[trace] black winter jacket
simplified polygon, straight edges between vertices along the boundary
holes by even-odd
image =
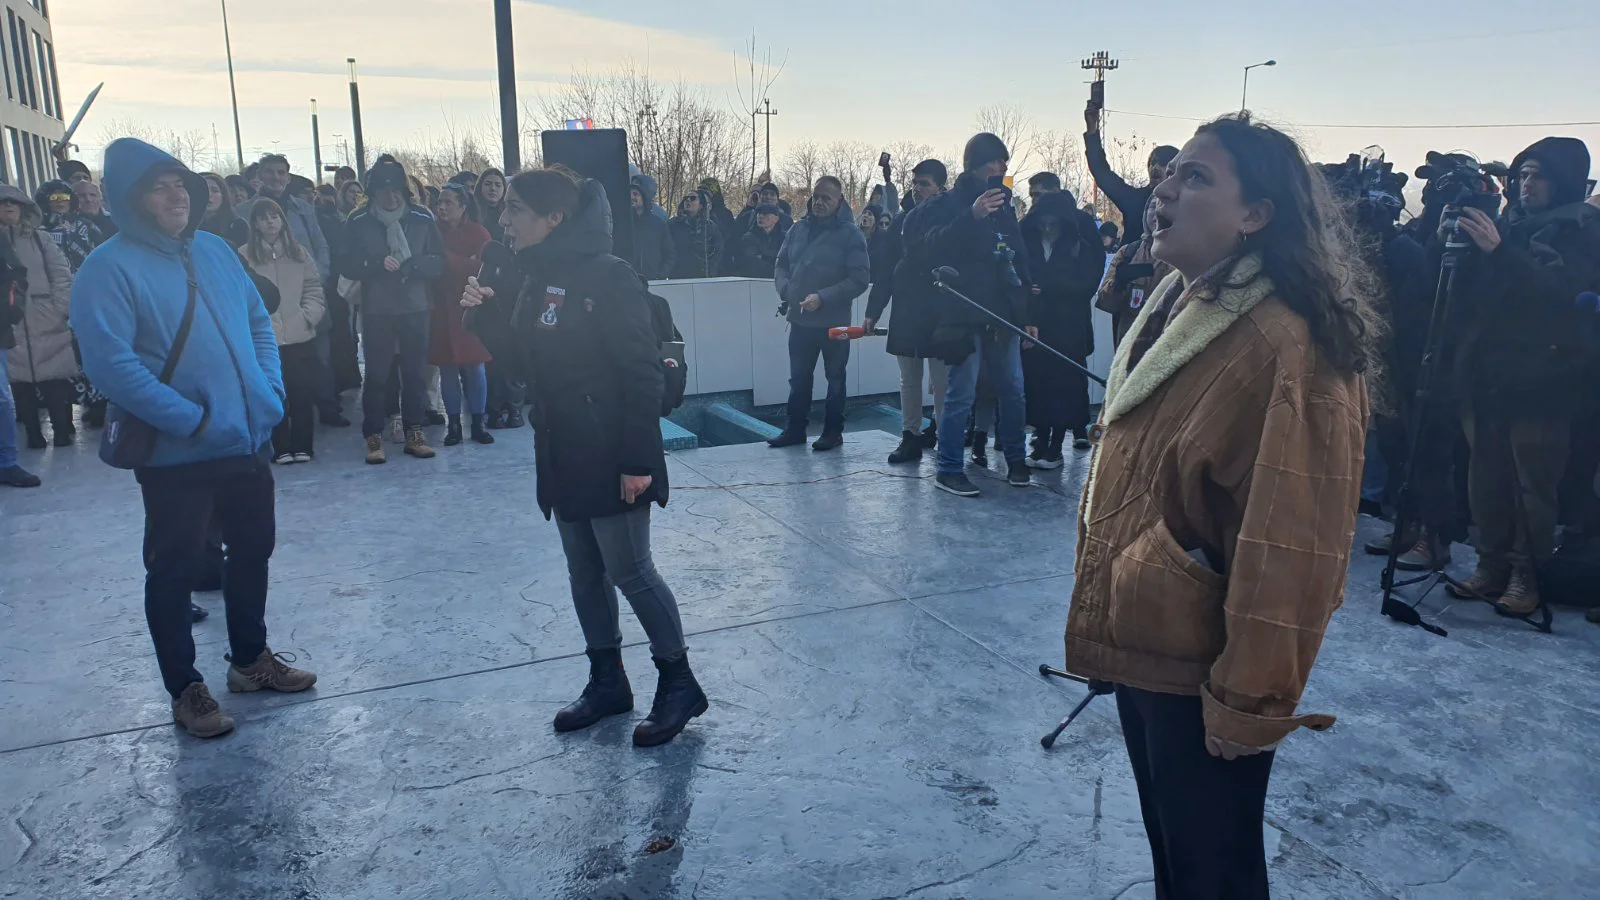
[[[353,213],[346,222],[344,256],[335,271],[361,284],[362,315],[404,314],[426,312],[431,309],[429,283],[444,273],[446,262],[443,240],[431,215],[420,206],[412,205],[402,223],[411,255],[396,272],[387,272],[383,261],[390,255],[386,226],[373,215],[370,207],[365,207]]]
[[[722,234],[717,225],[703,212],[701,216],[691,218],[682,214],[672,219],[668,226],[675,246],[675,260],[671,276],[678,279],[693,278],[709,278],[717,275],[723,251]]]
[[[1124,220],[1122,245],[1136,244],[1141,240],[1144,228],[1144,211],[1156,186],[1132,187],[1112,169],[1106,155],[1099,131],[1091,131],[1084,134],[1089,171],[1098,188],[1108,197],[1121,213]]]
[[[581,185],[579,210],[542,243],[518,252],[513,277],[519,284],[484,305],[489,316],[475,317],[469,324],[480,331],[504,320],[510,329],[516,355],[505,361],[528,383],[535,440],[538,502],[542,512],[569,521],[612,516],[655,502],[665,506],[670,490],[659,420],[664,383],[660,352],[644,285],[626,262],[610,255],[609,205],[600,182],[590,180]],[[651,475],[653,485],[630,506],[620,499],[622,475]],[[510,310],[497,317],[490,308],[503,297],[513,297]]]
[[[848,202],[841,202],[836,214],[823,222],[809,215],[797,222],[788,231],[777,258],[774,277],[778,296],[788,305],[787,320],[794,325],[819,328],[839,327],[851,324],[853,300],[867,290],[871,278],[867,240],[855,223]],[[801,311],[800,304],[811,294],[819,295],[822,307],[812,312]]]
[[[904,228],[905,263],[916,271],[950,265],[960,273],[951,286],[990,311],[1020,327],[1030,324],[1028,299],[1032,282],[1030,263],[1013,206],[1004,207],[981,221],[972,215],[971,205],[987,189],[984,181],[969,173],[963,173],[950,191],[911,210]],[[960,299],[936,293],[939,329],[980,329],[994,323],[991,318]]]
[[[880,260],[875,257],[871,291],[864,318],[881,321],[885,311],[893,304],[886,347],[890,354],[907,358],[929,358],[933,353],[932,338],[938,319],[938,299],[929,267],[910,261],[905,249],[904,230],[913,209],[896,216],[887,235],[888,241],[881,254],[888,260],[892,260],[892,266],[886,270],[880,269]]]
[[[1092,313],[1095,296],[1104,273],[1105,255],[1096,224],[1088,214],[1077,208],[1073,197],[1068,191],[1040,196],[1020,225],[1028,255],[1033,282],[1040,291],[1030,297],[1030,322],[1041,329],[1041,337],[1057,339],[1056,349],[1073,358],[1086,359],[1094,350]],[[1063,224],[1046,260],[1040,222],[1045,216],[1053,216]]]
[[[647,206],[632,213],[633,241],[633,259],[629,261],[635,271],[649,280],[660,280],[668,278],[672,275],[677,258],[676,245],[668,223],[652,213]]]
[[[787,233],[788,226],[782,218],[770,233],[763,232],[753,225],[742,237],[740,258],[743,269],[739,274],[749,278],[774,279],[777,259]]]

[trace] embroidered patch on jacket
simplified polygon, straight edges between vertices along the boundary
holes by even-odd
[[[1129,308],[1136,310],[1141,308],[1145,299],[1145,290],[1141,288],[1134,288],[1130,292]]]
[[[562,288],[551,286],[546,288],[545,295],[546,308],[538,320],[538,327],[552,331],[560,325],[560,311],[564,304],[566,291]]]

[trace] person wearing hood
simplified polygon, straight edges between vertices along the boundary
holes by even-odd
[[[991,133],[980,133],[969,140],[963,151],[964,170],[951,191],[914,209],[904,227],[904,241],[909,256],[915,253],[919,266],[948,266],[957,270],[951,286],[973,302],[941,294],[932,353],[950,364],[944,414],[939,424],[937,488],[961,497],[977,497],[979,490],[963,472],[963,440],[977,402],[979,373],[985,370],[999,404],[995,445],[1004,451],[1008,465],[1007,482],[1016,488],[1032,485],[1023,436],[1025,408],[1019,337],[993,324],[996,316],[1037,337],[1029,317],[1031,290],[1030,261],[1020,231],[1009,188],[988,186],[1007,172],[1010,154],[1002,139]],[[974,455],[981,449],[974,437]]]
[[[659,203],[659,186],[657,180],[651,175],[635,171],[630,176],[630,183],[638,184],[646,196],[650,198],[649,203],[650,213],[664,222],[669,222],[672,217]]]
[[[106,238],[93,221],[79,212],[77,196],[66,182],[57,180],[44,183],[35,193],[34,200],[42,214],[39,229],[54,239],[67,258],[72,271],[76,272],[83,261]]]
[[[912,188],[903,200],[904,210],[895,218],[888,233],[889,243],[885,253],[892,263],[887,270],[875,269],[863,325],[870,333],[893,303],[893,312],[885,350],[897,358],[900,376],[900,406],[902,413],[902,441],[887,459],[892,465],[921,461],[925,450],[936,446],[938,421],[942,417],[947,386],[948,365],[932,356],[931,339],[936,323],[936,306],[939,301],[930,277],[933,265],[907,253],[903,233],[908,218],[918,206],[929,203],[944,193],[949,178],[945,164],[936,159],[925,159],[912,169]],[[931,393],[935,404],[932,426],[925,431],[922,424],[926,393]],[[928,390],[923,388],[926,368]]]
[[[719,180],[713,177],[706,177],[698,184],[698,190],[704,195],[709,217],[716,226],[721,238],[722,254],[713,275],[732,275],[739,270],[739,238],[742,232],[736,227],[734,215],[726,204]]]
[[[21,322],[25,314],[27,303],[25,292],[14,290],[25,271],[4,231],[0,229],[0,272],[6,280],[0,287],[0,333],[0,485],[22,488],[40,487],[40,478],[19,465],[16,427],[17,413],[12,386],[9,378],[8,357],[16,345],[12,326]]]
[[[1060,187],[1059,177],[1042,172],[1029,182],[1044,186],[1020,225],[1034,280],[1030,302],[1030,319],[1038,329],[1040,342],[1083,364],[1094,351],[1092,316],[1094,297],[1104,271],[1105,255],[1094,219],[1079,209],[1072,194]],[[1022,351],[1027,419],[1035,432],[1028,466],[1039,469],[1059,469],[1063,464],[1062,447],[1070,435],[1077,449],[1088,449],[1087,427],[1090,421],[1088,380],[1083,373],[1043,349],[1032,347]]]
[[[722,233],[710,216],[710,199],[704,191],[695,191],[684,196],[678,205],[678,214],[669,225],[675,246],[675,262],[671,277],[678,279],[716,277],[723,252]]]
[[[399,163],[388,157],[380,159],[367,173],[368,204],[349,218],[346,227],[346,252],[341,275],[360,283],[362,302],[362,348],[365,364],[362,423],[369,465],[387,462],[383,442],[391,367],[398,355],[405,454],[426,460],[436,455],[425,439],[428,339],[431,313],[430,282],[444,274],[446,263],[444,244],[431,214],[410,200],[406,173]]]
[[[39,206],[19,189],[9,185],[0,185],[0,224],[26,274],[28,296],[22,319],[9,330],[16,349],[10,351],[8,365],[14,401],[25,429],[30,450],[47,447],[40,419],[41,409],[49,412],[55,447],[72,446],[76,433],[71,414],[75,393],[71,380],[79,373],[69,321],[73,276],[71,264],[53,237],[40,230],[42,216]]]
[[[491,240],[504,243],[504,230],[500,223],[505,204],[506,178],[503,172],[497,168],[487,168],[477,177],[474,186],[468,189],[475,201],[477,220],[489,233]]]
[[[625,595],[647,634],[659,677],[651,713],[633,730],[635,746],[655,746],[672,740],[692,719],[708,711],[708,701],[690,669],[677,602],[655,567],[650,552],[650,506],[669,501],[668,473],[659,423],[666,381],[651,300],[638,274],[611,253],[610,206],[601,183],[588,179],[579,184],[561,170],[541,169],[520,173],[511,180],[504,220],[516,261],[498,282],[482,285],[470,277],[460,302],[472,311],[474,328],[510,331],[513,352],[506,362],[530,384],[539,506],[547,518],[554,517],[566,557],[574,604],[590,662],[590,679],[578,699],[555,715],[555,731],[572,732],[633,709],[633,696],[623,667],[617,591]]]
[[[321,280],[307,251],[297,243],[288,229],[287,217],[272,199],[263,198],[251,206],[250,237],[241,254],[250,270],[273,283],[281,300],[271,314],[273,329],[279,343],[279,355],[285,389],[285,415],[273,433],[274,464],[310,463],[314,453],[315,404],[320,365],[313,342],[326,308]]]
[[[652,210],[655,206],[653,193],[648,193],[654,182],[642,176],[632,179],[630,191],[631,208],[633,219],[633,246],[634,258],[629,262],[637,272],[649,280],[663,280],[671,276],[676,263],[676,247],[668,221],[654,215]]]
[[[749,230],[741,238],[741,259],[744,269],[740,274],[749,278],[770,279],[775,277],[777,259],[789,227],[778,206],[771,204],[764,204],[755,208]]]
[[[1475,247],[1457,281],[1471,286],[1461,321],[1470,323],[1458,342],[1455,363],[1466,405],[1462,422],[1471,450],[1468,479],[1471,508],[1479,529],[1477,570],[1464,584],[1449,588],[1456,597],[1498,597],[1500,610],[1525,617],[1541,606],[1536,569],[1552,557],[1559,514],[1559,487],[1568,461],[1575,416],[1592,408],[1585,385],[1597,356],[1591,314],[1575,304],[1579,294],[1600,288],[1600,209],[1584,203],[1591,161],[1587,147],[1577,138],[1549,137],[1532,144],[1511,162],[1518,198],[1503,223],[1472,207],[1461,210],[1460,228]],[[1437,241],[1431,257],[1438,262]]]
[[[785,431],[767,442],[776,449],[806,442],[816,364],[821,356],[828,386],[822,433],[811,449],[824,452],[841,447],[847,395],[846,372],[851,342],[831,340],[828,329],[850,325],[853,301],[867,290],[871,275],[867,243],[843,195],[843,185],[836,177],[824,175],[816,181],[809,206],[809,214],[791,227],[780,249],[775,267],[775,286],[790,325],[789,340],[790,384]]]
[[[287,666],[268,648],[265,611],[275,528],[273,477],[268,459],[272,429],[282,419],[284,391],[276,339],[269,314],[236,253],[221,237],[198,231],[209,193],[205,180],[162,151],[134,138],[121,138],[106,147],[105,186],[120,231],[86,260],[73,289],[71,324],[82,347],[87,373],[118,409],[149,424],[157,433],[149,458],[135,472],[145,507],[145,610],[163,682],[172,698],[173,719],[195,737],[217,737],[234,726],[212,697],[196,667],[189,596],[204,565],[207,528],[214,516],[227,547],[223,589],[232,662],[226,674],[230,691],[304,691],[315,684],[316,675]],[[187,334],[181,348],[174,348],[180,330]]]

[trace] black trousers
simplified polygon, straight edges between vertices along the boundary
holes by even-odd
[[[787,407],[787,431],[803,433],[807,427],[812,402],[814,374],[819,355],[823,363],[827,384],[823,433],[843,433],[847,393],[846,372],[851,342],[830,340],[827,328],[791,325],[788,343],[791,370],[790,391]]]
[[[272,443],[275,454],[303,452],[310,453],[314,450],[313,444],[317,404],[325,372],[318,357],[314,340],[297,344],[280,345],[279,350],[286,395],[284,420],[273,430]]]
[[[415,313],[364,315],[362,345],[365,363],[365,380],[363,394],[363,437],[383,434],[386,417],[386,402],[392,366],[398,354],[403,417],[406,427],[422,427],[426,421],[426,365],[428,346],[429,312],[424,311]]]
[[[275,545],[275,498],[272,472],[263,455],[136,470],[145,508],[144,564],[146,569],[145,612],[165,688],[175,699],[189,684],[204,680],[195,667],[195,647],[191,631],[190,597],[205,568],[208,528],[214,523],[226,547],[223,586],[231,658],[241,667],[252,663],[266,646],[265,612],[269,560]]]
[[[35,383],[12,383],[12,393],[18,417],[30,435],[37,431],[42,431],[39,414],[42,409],[47,412],[53,428],[58,431],[68,431],[73,429],[72,408],[76,393],[69,379],[52,379]]]
[[[1140,796],[1141,810],[1152,852],[1157,900],[1268,900],[1269,892],[1262,829],[1265,797],[1274,755],[1271,751],[1230,761],[1209,755],[1205,747],[1200,697],[1155,693],[1119,685],[1115,691],[1124,738]]]

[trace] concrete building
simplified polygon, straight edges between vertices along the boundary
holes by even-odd
[[[0,23],[0,59],[3,63],[5,100],[0,103],[0,178],[31,193],[43,182],[56,177],[56,165],[50,152],[64,134],[64,114],[49,16],[49,0],[4,0],[4,19]]]

